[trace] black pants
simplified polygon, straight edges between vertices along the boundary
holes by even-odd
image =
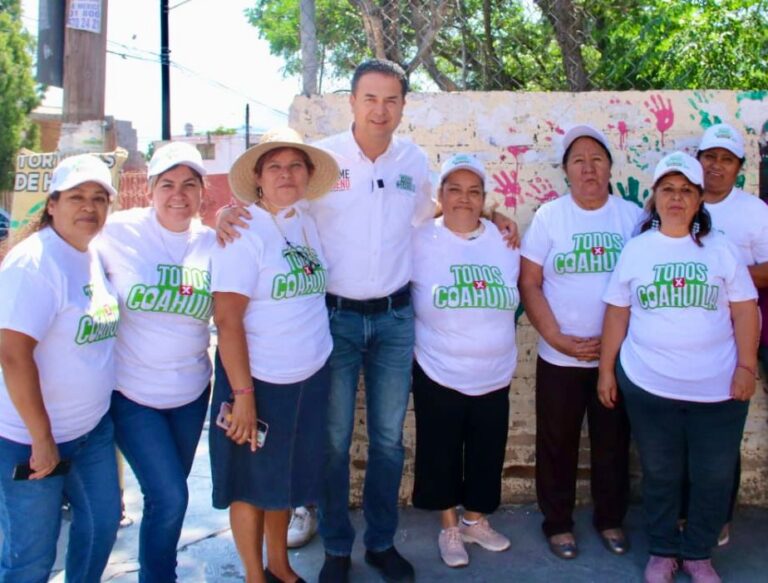
[[[491,514],[500,504],[501,480],[508,430],[509,404],[509,386],[478,396],[468,396],[439,384],[428,377],[416,362],[413,373],[413,387],[416,429],[415,477],[413,495],[413,506],[428,510],[444,510],[461,505],[467,511]]]
[[[591,489],[594,506],[593,525],[599,530],[621,527],[628,505],[629,478],[628,472],[629,424],[622,399],[613,410],[606,408],[599,402],[596,389],[598,373],[597,368],[562,367],[551,364],[539,358],[537,362],[536,401],[536,484],[538,503],[544,517],[543,529],[546,537],[573,531],[572,513],[575,505],[578,456],[583,415],[587,413],[590,442]]]

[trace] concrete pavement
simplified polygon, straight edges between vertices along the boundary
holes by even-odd
[[[403,510],[396,542],[398,549],[414,564],[418,581],[559,583],[594,582],[641,582],[647,549],[639,506],[631,508],[626,524],[633,546],[628,556],[616,557],[605,551],[590,525],[590,507],[577,509],[575,530],[582,554],[575,561],[562,561],[549,553],[540,529],[540,516],[534,504],[502,508],[491,518],[493,526],[513,540],[511,549],[503,553],[491,553],[473,545],[469,548],[470,566],[456,570],[445,567],[439,559],[436,542],[439,522],[436,515],[408,508]],[[206,425],[197,453],[190,480],[190,502],[178,554],[178,578],[181,583],[229,583],[245,580],[228,523],[228,512],[212,509],[210,497],[210,474]],[[730,544],[716,552],[715,563],[725,582],[750,583],[768,580],[768,509],[739,508]],[[137,582],[138,535],[142,501],[138,486],[130,470],[126,468],[126,503],[128,513],[136,523],[120,531],[103,580],[117,583]],[[315,581],[323,560],[323,547],[317,536],[307,547],[291,552],[291,560],[296,571],[308,581]],[[382,581],[363,561],[364,548],[358,539],[353,554],[352,582],[365,583]],[[63,551],[67,536],[66,525],[61,538],[57,570],[63,567]],[[360,534],[363,524],[361,513],[357,510],[353,515],[353,521]],[[57,572],[52,581],[64,582],[63,573]],[[689,581],[687,575],[678,575],[678,581]]]

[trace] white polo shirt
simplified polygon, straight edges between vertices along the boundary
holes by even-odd
[[[328,266],[327,292],[348,298],[362,300],[387,296],[408,283],[412,270],[411,243],[411,228],[432,216],[434,210],[427,158],[423,150],[405,138],[394,136],[388,149],[373,162],[364,155],[350,130],[321,140],[316,145],[330,151],[340,167],[340,178],[330,193],[309,203],[309,212],[316,222]]]

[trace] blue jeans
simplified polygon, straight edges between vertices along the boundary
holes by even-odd
[[[157,409],[138,404],[116,391],[112,395],[111,414],[115,424],[115,441],[137,477],[145,500],[139,539],[139,579],[142,583],[176,581],[176,550],[188,503],[187,481],[201,433],[210,395],[210,386],[195,401],[177,408]]]
[[[327,553],[345,557],[351,554],[355,533],[349,518],[350,449],[360,368],[365,371],[367,427],[369,442],[363,497],[363,510],[367,526],[364,538],[366,548],[377,553],[392,546],[398,520],[398,496],[404,460],[404,448],[402,444],[402,429],[409,397],[413,356],[414,332],[413,307],[409,304],[403,307],[366,315],[349,310],[329,309],[330,325],[334,346],[330,361],[331,372],[325,476],[320,505],[320,530]]]
[[[58,444],[61,459],[72,461],[68,475],[28,481],[14,481],[11,477],[16,464],[28,462],[31,454],[30,446],[0,438],[0,529],[4,535],[0,568],[0,582],[42,583],[47,581],[54,563],[61,522],[61,507],[65,497],[71,503],[72,515],[66,559],[66,582],[71,583],[98,583],[108,560],[115,539],[120,517],[120,501],[112,421],[106,414],[93,430],[74,440]]]
[[[678,400],[657,396],[633,384],[619,364],[617,368],[617,378],[630,420],[631,430],[639,451],[643,473],[642,485],[643,507],[647,525],[650,554],[665,557],[678,557],[689,560],[708,559],[728,516],[737,460],[749,403],[735,400],[707,403]],[[681,534],[677,522],[681,507],[682,487],[686,472],[690,483],[687,524]]]

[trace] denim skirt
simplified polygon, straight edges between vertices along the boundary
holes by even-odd
[[[232,389],[217,351],[215,362],[215,378],[210,415],[209,443],[213,486],[213,507],[221,509],[227,508],[233,501],[245,502],[266,510],[286,509],[300,506],[317,504],[321,485],[321,475],[325,452],[327,412],[330,382],[330,371],[327,363],[317,372],[303,381],[291,384],[274,384],[253,378],[258,418],[269,426],[264,445],[255,452],[251,451],[249,442],[239,446],[227,437],[225,431],[215,424],[222,402],[232,402]]]

